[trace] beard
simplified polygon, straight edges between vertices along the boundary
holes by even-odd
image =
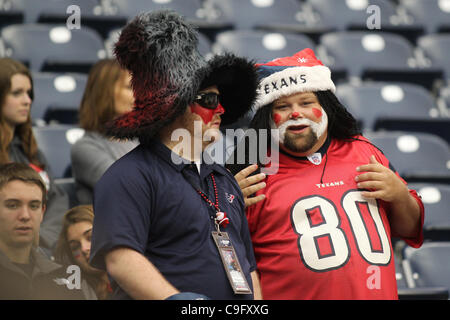
[[[318,142],[318,138],[312,130],[307,133],[298,135],[298,134],[285,133],[284,140],[283,144],[285,148],[296,153],[304,153],[313,148],[313,146]]]
[[[328,120],[327,115],[323,109],[322,112],[322,117],[320,122],[318,123],[306,118],[295,120],[288,120],[278,127],[279,133],[278,142],[284,146],[288,150],[297,153],[305,153],[314,147],[314,146],[318,141],[320,137],[324,134],[328,125]],[[287,129],[290,126],[299,126],[301,125],[305,125],[309,126],[309,131],[307,128],[306,132],[301,133],[297,134],[289,132]],[[276,129],[276,127],[272,119],[271,122],[271,127]]]

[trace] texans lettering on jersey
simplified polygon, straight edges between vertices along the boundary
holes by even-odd
[[[354,179],[357,174],[356,167],[368,163],[372,153],[384,166],[389,166],[389,162],[381,152],[363,137],[357,137],[361,140],[347,142],[332,140],[324,156],[329,158],[316,165],[306,159],[296,158],[280,153],[278,174],[266,177],[266,188],[258,192],[266,195],[266,199],[247,209],[247,215],[260,277],[264,299],[398,299],[389,218],[389,205],[382,200],[363,199]],[[410,246],[419,247],[423,240],[421,231],[418,239],[405,239]],[[423,204],[414,190],[409,191],[419,202],[421,209],[421,217],[423,226]]]

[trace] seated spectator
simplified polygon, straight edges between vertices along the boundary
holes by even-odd
[[[27,164],[32,168],[39,173],[46,185],[48,202],[46,211],[41,228],[39,245],[49,253],[53,248],[56,243],[61,227],[62,214],[69,209],[69,198],[66,192],[60,187],[53,183],[52,175],[45,156],[39,149],[32,131],[32,124],[30,114],[31,105],[33,100],[33,81],[29,70],[21,63],[12,59],[6,58],[0,58],[0,164],[15,162]]]
[[[69,210],[64,216],[63,227],[56,247],[55,256],[56,261],[63,264],[75,264],[79,266],[83,273],[83,277],[94,290],[97,298],[101,300],[108,299],[111,293],[111,289],[106,272],[92,267],[88,263],[90,254],[92,229],[94,217],[92,205],[80,205]]]
[[[129,72],[121,68],[115,59],[105,59],[98,62],[94,65],[90,72],[80,107],[80,127],[86,130],[85,135],[73,145],[71,153],[72,171],[76,181],[77,197],[80,204],[91,204],[93,189],[96,183],[110,165],[137,145],[135,141],[119,141],[105,136],[105,124],[116,117],[133,109],[134,101],[133,93],[130,84],[130,76]]]
[[[77,286],[77,281],[67,269],[51,261],[36,248],[35,243],[38,237],[46,206],[46,186],[38,173],[25,164],[14,163],[0,165],[0,299],[85,299],[80,286]]]

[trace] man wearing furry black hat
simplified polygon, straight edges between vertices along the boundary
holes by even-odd
[[[256,265],[245,215],[243,196],[235,179],[224,167],[210,162],[203,153],[206,147],[218,138],[220,124],[232,123],[249,110],[256,96],[257,77],[254,65],[249,61],[232,55],[216,56],[207,62],[197,52],[197,34],[193,27],[173,11],[158,11],[139,15],[124,28],[114,49],[119,63],[131,72],[135,103],[132,111],[116,119],[109,128],[109,134],[118,139],[139,138],[140,145],[111,166],[98,183],[93,194],[95,215],[90,263],[97,268],[106,269],[112,278],[113,299],[251,299],[260,297],[259,281],[256,275]]]
[[[260,278],[263,298],[271,299],[398,299],[391,235],[401,236],[410,246],[419,247],[423,241],[422,229],[425,209],[415,190],[410,190],[381,151],[361,135],[354,118],[336,98],[330,70],[319,61],[311,49],[305,49],[289,57],[279,58],[257,66],[260,77],[259,96],[255,104],[256,113],[250,125],[253,129],[275,129],[273,137],[277,142],[280,150],[278,163],[270,163],[279,170],[265,179],[266,187],[255,194],[266,198],[246,210]]]

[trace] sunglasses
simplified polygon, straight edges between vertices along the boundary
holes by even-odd
[[[197,95],[194,101],[203,107],[208,109],[212,109],[213,110],[217,108],[219,103],[219,94],[211,92],[207,93],[201,93]]]

